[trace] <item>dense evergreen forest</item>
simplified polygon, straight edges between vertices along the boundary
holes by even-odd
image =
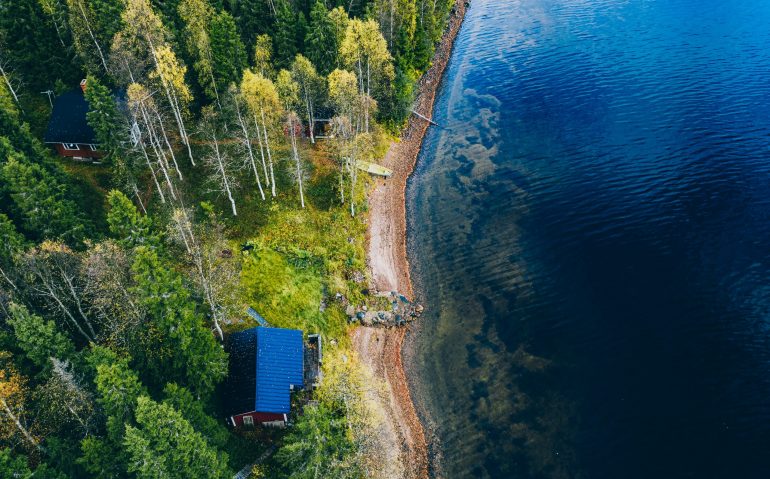
[[[373,438],[379,420],[362,391],[375,387],[350,350],[346,306],[377,302],[366,291],[365,222],[367,178],[358,175],[360,161],[377,161],[408,115],[418,77],[426,70],[453,3],[445,0],[0,0],[0,425],[0,477],[67,478],[182,478],[229,477],[253,464],[252,477],[331,478],[377,477],[380,450]],[[273,325],[320,333],[329,346],[324,360],[324,381],[317,390],[296,395],[291,428],[234,431],[224,426],[221,385],[227,374],[228,354],[223,345],[229,333],[254,326],[244,309],[253,306]],[[87,118],[105,155],[97,165],[59,158],[41,140],[56,96],[78,86],[86,78]]]

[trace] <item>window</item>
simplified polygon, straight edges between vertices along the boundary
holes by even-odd
[[[252,416],[244,416],[243,418],[243,422],[245,426],[253,426],[254,424],[254,420]]]
[[[63,143],[63,146],[65,150],[76,151],[80,150],[78,144],[72,143]]]
[[[97,151],[97,146],[92,144],[90,144],[89,147],[91,151]]]

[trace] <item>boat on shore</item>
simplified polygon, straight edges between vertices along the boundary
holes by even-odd
[[[392,170],[380,165],[373,163],[365,161],[357,161],[356,165],[358,169],[365,171],[371,174],[388,178],[393,174]]]

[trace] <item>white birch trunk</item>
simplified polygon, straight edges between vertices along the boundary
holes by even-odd
[[[2,64],[1,62],[0,64],[0,73],[3,77],[5,83],[7,87],[14,99],[16,103],[20,106],[18,96],[12,85]]]
[[[189,157],[192,165],[195,166],[194,158],[192,153],[190,144],[182,116],[181,109],[175,94],[172,90],[167,81],[160,72],[159,64],[156,51],[152,42],[148,40],[148,41],[155,66],[165,91],[166,95],[175,117],[182,143],[187,147]]]
[[[228,197],[229,201],[231,205],[233,215],[237,216],[236,204],[230,187],[230,183],[227,174],[219,148],[218,139],[217,141],[216,135],[212,135],[214,140],[215,156],[217,161],[219,172],[222,177],[222,182]]]
[[[247,126],[242,116],[238,102],[236,97],[235,102],[236,111],[239,127],[240,125],[243,135],[243,140],[247,150],[250,162],[258,187],[262,200],[265,200],[265,195],[262,186],[252,148]],[[263,156],[263,164],[264,162],[264,154]]]
[[[8,405],[5,398],[0,398],[0,403],[5,413],[11,420],[15,424],[16,428],[20,431],[25,439],[32,445],[37,449],[43,453],[44,449],[34,437],[29,432],[21,423],[19,418],[15,415]]]
[[[158,192],[162,203],[166,203],[166,199],[159,182],[153,166],[145,147],[141,139],[138,143],[145,159],[152,176]]]
[[[262,125],[268,158],[270,174],[270,178],[271,192],[273,197],[277,196],[276,195],[276,190],[274,174],[274,170],[269,142],[269,138],[267,133],[265,117],[264,109],[261,109]]]
[[[265,155],[262,137],[261,130],[261,125],[258,123],[256,115],[254,115],[254,122],[257,135],[258,142],[260,150],[262,165],[265,177],[266,185],[270,186],[271,182],[268,172],[267,164],[265,159]]]
[[[133,183],[132,186],[135,196],[136,196],[142,210],[145,215],[147,214],[147,211],[143,203],[137,187],[135,183]]]
[[[94,43],[98,53],[105,72],[109,72],[105,57],[101,48],[92,30],[84,8],[82,0],[78,1],[78,6],[84,21],[90,37]]]
[[[162,135],[163,135],[164,141],[168,149],[170,155],[174,164],[175,169],[177,172],[180,180],[183,180],[182,174],[177,162],[174,152],[167,135],[159,112],[155,109],[155,114],[156,114]]]
[[[301,167],[301,163],[297,148],[296,134],[296,130],[294,122],[293,117],[290,117],[290,123],[289,121],[291,143],[296,169],[296,173],[300,195],[301,203],[302,208],[306,208],[305,207],[302,176],[303,176],[303,172]]]

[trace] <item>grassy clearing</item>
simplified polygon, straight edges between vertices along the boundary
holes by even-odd
[[[305,183],[306,208],[301,208],[297,186],[291,174],[294,165],[286,148],[276,148],[274,154],[277,196],[273,198],[266,187],[267,198],[263,201],[260,196],[251,170],[244,170],[240,176],[236,199],[239,215],[232,216],[227,199],[210,191],[203,166],[183,168],[186,204],[195,204],[201,201],[211,201],[227,226],[227,233],[235,251],[246,245],[252,248],[241,255],[242,267],[238,289],[239,303],[253,307],[274,326],[301,329],[308,333],[319,332],[326,337],[347,344],[347,319],[342,306],[335,298],[338,292],[354,304],[361,305],[367,301],[366,234],[366,192],[370,180],[362,174],[356,191],[357,217],[351,217],[348,204],[341,204],[339,193],[339,171],[329,143],[319,142],[314,146],[303,143],[300,151],[308,174]],[[229,326],[229,330],[239,330],[254,325],[244,318],[238,318]],[[205,145],[196,145],[196,158],[205,155]]]

